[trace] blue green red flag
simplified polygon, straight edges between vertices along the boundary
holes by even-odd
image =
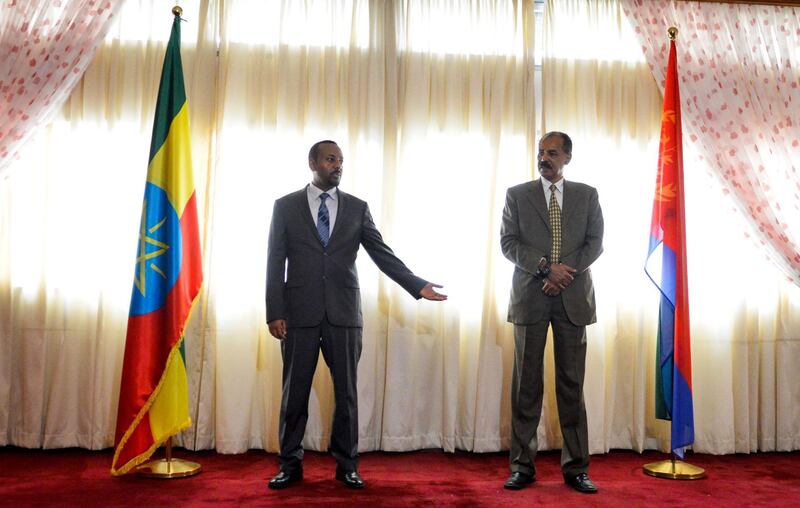
[[[183,334],[192,308],[202,285],[202,269],[195,190],[193,181],[187,106],[180,51],[180,17],[175,16],[164,60],[156,107],[140,226],[134,282],[131,301],[120,389],[115,440],[115,450],[111,470],[112,475],[122,475],[144,462],[169,438],[190,425],[187,378],[183,348]]]
[[[689,313],[687,261],[681,126],[681,107],[678,83],[675,40],[671,40],[665,85],[658,167],[651,225],[648,260],[655,254],[661,253],[661,269],[660,278],[650,271],[646,262],[645,271],[661,293],[660,300],[656,368],[656,418],[671,420],[671,449],[678,457],[683,458],[685,449],[694,442]]]

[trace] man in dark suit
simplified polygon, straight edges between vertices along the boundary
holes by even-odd
[[[334,141],[325,140],[314,144],[309,152],[308,163],[313,175],[311,184],[300,190],[282,197],[275,202],[269,236],[266,293],[266,315],[270,333],[281,342],[283,361],[282,397],[279,428],[280,446],[280,471],[269,483],[270,488],[281,489],[303,479],[303,453],[302,442],[308,417],[308,399],[320,349],[332,375],[335,403],[330,449],[337,463],[336,479],[353,488],[363,488],[364,483],[357,471],[358,457],[358,430],[357,365],[361,352],[363,326],[358,278],[355,263],[358,250],[361,245],[381,270],[416,298],[440,301],[447,297],[433,289],[442,287],[415,276],[384,242],[372,219],[367,203],[338,189],[343,167],[342,151]]]
[[[565,133],[551,132],[544,135],[539,142],[538,167],[542,178],[508,189],[501,227],[501,247],[504,255],[515,264],[507,319],[514,324],[515,351],[512,378],[512,432],[510,446],[510,468],[512,473],[504,487],[516,490],[534,482],[536,477],[534,461],[538,446],[537,431],[542,409],[543,387],[543,356],[549,326],[553,327],[557,404],[563,440],[561,466],[565,482],[579,492],[596,493],[597,489],[588,476],[589,457],[586,414],[583,396],[586,347],[586,326],[596,321],[594,290],[589,267],[602,253],[603,219],[597,191],[588,185],[564,181],[562,171],[571,159],[572,141]]]

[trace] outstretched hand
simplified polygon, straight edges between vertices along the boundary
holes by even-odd
[[[442,288],[443,286],[436,284],[432,283],[428,283],[420,290],[419,295],[423,298],[434,301],[440,301],[447,300],[447,295],[438,292],[433,288]]]

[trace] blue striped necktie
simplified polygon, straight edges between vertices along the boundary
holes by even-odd
[[[330,198],[330,195],[326,193],[321,193],[320,198],[321,202],[318,210],[317,225],[318,233],[323,246],[327,247],[330,235],[330,224],[328,208],[325,203],[328,198]]]

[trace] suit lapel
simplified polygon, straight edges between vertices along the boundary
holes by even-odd
[[[571,182],[565,181],[564,180],[562,202],[562,227],[567,224],[573,214],[576,207],[571,205],[575,202],[576,195],[575,194],[576,190],[573,186]]]
[[[295,205],[298,216],[302,218],[302,222],[309,228],[311,234],[321,243],[314,219],[308,201],[307,186],[296,193]]]
[[[332,233],[329,241],[329,245],[340,235],[339,232],[347,222],[344,218],[347,209],[347,205],[349,196],[337,188],[338,199],[337,200],[337,211],[336,222],[334,225]]]
[[[529,186],[527,195],[530,203],[542,219],[547,226],[548,230],[550,230],[548,205],[547,205],[542,188],[542,182],[540,178],[531,182],[531,185]]]

